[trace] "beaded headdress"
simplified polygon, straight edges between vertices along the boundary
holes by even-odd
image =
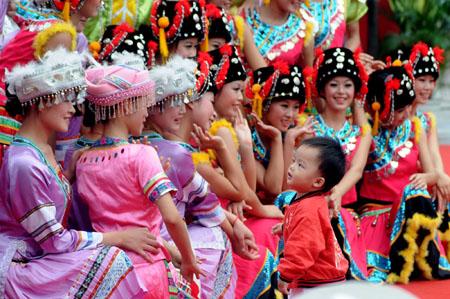
[[[228,44],[225,44],[220,48],[216,50],[210,51],[209,54],[213,59],[213,63],[211,67],[212,79],[213,89],[212,87],[213,92],[217,92],[222,89],[225,84],[235,81],[240,80],[244,81],[247,76],[246,71],[242,62],[235,47]]]
[[[438,79],[440,70],[440,64],[444,62],[444,50],[438,47],[431,48],[426,43],[420,42],[413,46],[409,60],[413,67],[413,74],[415,78],[425,75],[430,75],[436,80]]]
[[[261,68],[254,71],[250,74],[250,80],[247,82],[245,94],[247,98],[252,99],[252,109],[260,117],[262,117],[263,106],[277,100],[282,100],[289,99],[298,100],[302,105],[305,101],[305,84],[300,66],[290,66],[285,63],[280,61],[271,66]]]
[[[127,66],[118,66],[114,65],[94,68],[86,70],[87,94],[86,98],[95,112],[95,116],[96,122],[103,120],[120,117],[134,113],[139,110],[146,108],[154,104],[154,90],[155,85],[149,76],[148,71],[135,69]]]
[[[185,0],[177,1],[155,0],[152,5],[150,21],[152,31],[152,35],[158,43],[163,62],[166,61],[169,55],[168,44],[171,44],[179,40],[195,37],[202,41],[205,37],[206,25],[205,4],[204,0],[189,1]]]
[[[118,64],[118,60],[124,60],[128,56],[134,60],[139,60],[132,64],[140,68],[144,65],[148,65],[152,59],[152,55],[148,48],[148,42],[150,39],[149,34],[151,34],[148,27],[141,27],[139,30],[135,30],[126,23],[118,25],[111,25],[106,28],[100,43],[94,42],[90,44],[90,48],[97,61],[109,64]],[[137,55],[140,59],[137,59]]]
[[[210,91],[212,87],[211,78],[210,68],[212,63],[212,58],[208,53],[204,52],[198,52],[197,67],[195,71],[196,81],[195,86],[194,95],[192,100],[199,100],[206,92]]]
[[[366,99],[366,110],[373,116],[373,135],[377,135],[379,123],[387,125],[391,124],[393,120],[395,111],[411,105],[415,98],[414,85],[414,78],[413,78],[411,65],[408,64],[402,65],[399,59],[384,69],[373,72],[370,76],[368,82],[368,91]]]
[[[232,35],[230,25],[231,17],[226,13],[225,9],[217,7],[213,4],[207,4],[206,7],[206,15],[208,19],[209,30],[208,31],[208,39],[215,38],[224,38],[227,44],[232,40]]]
[[[7,87],[9,94],[16,96],[23,106],[38,104],[40,108],[57,104],[65,101],[69,101],[75,104],[79,104],[83,102],[86,94],[86,88],[85,73],[82,64],[82,57],[77,53],[70,52],[61,48],[54,51],[47,52],[39,62],[34,61],[22,66],[17,66],[10,72],[6,71],[5,75]]]
[[[197,63],[191,59],[183,58],[179,55],[175,55],[169,59],[166,65],[156,66],[149,71],[149,76],[155,83],[156,89],[155,87],[156,104],[154,108],[157,107],[162,111],[167,101],[172,106],[178,106],[184,104],[188,104],[192,99],[196,83],[195,70],[196,72]]]

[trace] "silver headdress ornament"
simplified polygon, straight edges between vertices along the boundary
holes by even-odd
[[[158,106],[162,109],[163,105],[168,101],[170,101],[171,106],[178,106],[182,104],[188,104],[192,99],[196,83],[195,72],[197,65],[196,61],[176,55],[169,60],[165,65],[156,66],[149,71],[150,77],[155,83],[156,106]]]
[[[5,73],[5,79],[9,93],[16,96],[23,106],[31,105],[39,103],[39,108],[43,108],[44,105],[49,106],[61,103],[66,101],[75,104],[82,104],[86,95],[86,89],[85,72],[82,66],[82,56],[75,52],[68,52],[66,49],[60,48],[54,51],[47,52],[39,62],[34,61],[22,66],[17,66],[10,71]]]

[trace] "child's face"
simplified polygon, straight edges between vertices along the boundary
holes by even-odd
[[[323,187],[325,181],[320,172],[318,168],[319,164],[318,154],[319,154],[317,149],[307,146],[300,146],[294,153],[293,161],[288,170],[287,177],[287,183],[289,188],[294,190],[300,193],[304,193],[319,190]]]
[[[419,77],[415,79],[414,86],[416,97],[415,102],[418,104],[426,104],[431,97],[436,83],[435,78],[430,75],[425,75]]]

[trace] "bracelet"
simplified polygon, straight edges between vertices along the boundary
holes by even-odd
[[[234,227],[235,224],[239,218],[240,217],[235,216],[235,218],[231,223],[232,226]]]

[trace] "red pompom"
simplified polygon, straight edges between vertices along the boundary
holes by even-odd
[[[219,50],[219,51],[222,55],[226,55],[231,56],[232,54],[233,49],[232,49],[231,45],[227,44],[223,45]]]
[[[212,65],[212,61],[213,61],[211,56],[206,52],[199,51],[198,54],[198,62],[202,63],[203,62],[204,62],[208,63],[209,66]]]
[[[134,28],[129,25],[129,24],[125,22],[114,28],[113,33],[115,35],[117,35],[125,32],[130,33],[134,31]]]
[[[206,7],[206,14],[207,18],[217,19],[221,17],[222,15],[221,11],[216,5],[212,4],[207,4]]]
[[[445,51],[441,48],[436,46],[436,47],[433,48],[434,55],[436,60],[440,63],[443,63],[445,59],[444,56]]]
[[[285,61],[281,60],[278,60],[273,63],[273,65],[274,69],[279,71],[281,74],[285,75],[289,74],[290,71],[289,66]]]

